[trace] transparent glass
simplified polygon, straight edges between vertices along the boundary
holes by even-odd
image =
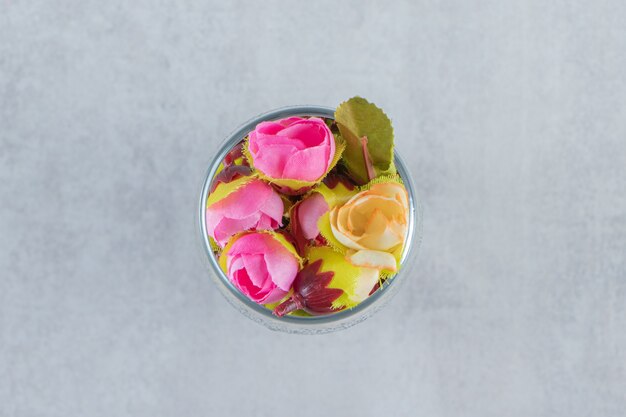
[[[271,330],[303,334],[319,334],[345,329],[363,321],[384,307],[399,290],[406,279],[410,276],[413,264],[416,259],[422,236],[422,209],[410,173],[397,151],[394,156],[397,170],[403,180],[409,196],[409,215],[408,230],[402,255],[400,271],[376,292],[354,308],[323,316],[305,317],[292,316],[276,317],[266,308],[250,300],[234,287],[220,268],[210,246],[209,236],[206,231],[205,207],[212,180],[218,167],[228,152],[262,121],[275,120],[292,116],[312,116],[334,118],[334,109],[326,107],[305,105],[284,107],[260,115],[252,119],[236,130],[225,139],[212,159],[205,176],[199,201],[197,216],[203,251],[206,256],[213,280],[227,301],[241,313],[252,320],[262,324]]]

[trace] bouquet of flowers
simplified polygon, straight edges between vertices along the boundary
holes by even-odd
[[[292,117],[260,123],[228,153],[213,178],[206,204],[206,226],[213,251],[230,282],[249,299],[270,309],[279,317],[286,315],[324,315],[354,307],[383,286],[398,271],[408,228],[409,205],[407,192],[394,166],[393,131],[390,120],[381,109],[361,97],[354,97],[337,106],[334,118]]]

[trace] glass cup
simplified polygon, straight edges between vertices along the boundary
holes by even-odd
[[[281,317],[274,316],[271,310],[250,300],[233,285],[221,269],[210,245],[209,237],[206,230],[205,209],[212,181],[218,167],[230,150],[261,122],[275,120],[295,116],[314,116],[334,119],[334,109],[326,107],[305,105],[280,108],[260,115],[250,120],[227,137],[221,144],[208,168],[203,184],[198,206],[197,216],[203,251],[206,255],[213,280],[227,301],[241,313],[252,320],[261,324],[272,330],[290,333],[309,334],[318,334],[332,332],[350,327],[367,319],[386,305],[402,286],[403,282],[410,276],[410,272],[417,255],[422,236],[422,209],[411,176],[401,157],[394,151],[395,166],[403,181],[409,197],[409,209],[408,230],[401,259],[401,266],[398,273],[386,281],[377,291],[355,307],[327,315],[306,317],[288,315]]]

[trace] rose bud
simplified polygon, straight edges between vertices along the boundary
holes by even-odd
[[[309,249],[309,262],[298,274],[293,283],[293,292],[288,299],[279,304],[274,310],[274,314],[280,317],[297,310],[302,310],[312,315],[321,315],[328,314],[353,307],[368,297],[374,286],[378,283],[379,273],[376,269],[357,267],[351,264],[340,254],[328,247],[314,247]]]
[[[224,247],[230,237],[237,233],[248,230],[258,230],[275,229],[281,226],[284,208],[282,199],[271,186],[253,176],[247,176],[228,183],[219,183],[214,191],[208,196],[206,214],[206,226],[208,235],[212,237],[220,247]]]
[[[397,249],[401,249],[407,232],[408,222],[408,197],[404,186],[397,182],[374,183],[370,188],[355,195],[344,204],[338,205],[332,208],[329,214],[329,221],[334,238],[344,246],[350,249],[347,254],[348,260],[355,265],[386,270],[393,272],[397,271]]]
[[[330,313],[341,310],[333,308],[333,302],[343,294],[343,290],[335,288],[327,288],[334,275],[334,272],[319,272],[323,260],[319,260],[308,264],[297,274],[293,284],[293,293],[290,298],[277,306],[273,311],[276,316],[281,317],[294,311],[301,310],[313,315],[320,315]]]
[[[322,180],[338,161],[345,146],[343,142],[336,142],[335,137],[322,119],[314,117],[309,118],[291,117],[283,120],[263,122],[259,123],[254,130],[250,132],[244,152],[251,166],[260,173],[260,176],[277,186],[284,192],[291,194],[301,194],[309,188]]]
[[[260,304],[272,303],[281,300],[289,291],[299,269],[301,261],[294,248],[282,235],[272,232],[249,232],[234,236],[225,248],[219,260],[220,265],[231,283],[240,291],[251,300]]]

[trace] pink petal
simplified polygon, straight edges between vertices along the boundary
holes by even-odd
[[[268,216],[263,214],[262,213],[259,220],[256,225],[255,230],[271,230],[272,228],[272,224],[276,222]]]
[[[245,269],[237,271],[236,275],[233,280],[233,284],[245,295],[253,301],[260,304],[270,303],[272,302],[279,301],[287,292],[277,287],[268,280],[269,288],[259,288],[252,283]]]
[[[298,211],[298,220],[305,239],[314,239],[320,234],[319,229],[317,224],[320,217],[328,211],[329,207],[322,195],[318,193],[314,193],[314,194],[302,201],[299,206]]]
[[[271,279],[264,268],[264,261],[262,255],[244,255],[242,256],[228,257],[228,272],[229,280],[245,295],[253,301],[260,303],[269,303],[278,301],[286,295],[287,291],[276,286]]]
[[[236,219],[241,219],[246,218],[258,212],[260,208],[268,198],[277,193],[269,185],[260,180],[253,180],[245,185],[222,200],[214,204],[210,208],[218,211],[229,218]],[[276,198],[281,199],[276,194]]]
[[[245,268],[234,271],[232,277],[231,282],[241,291],[247,296],[251,298],[254,297],[259,290],[252,282]]]
[[[276,122],[280,124],[284,127],[287,127],[295,123],[307,119],[302,119],[304,118],[293,116],[295,117],[291,117],[279,120],[279,121]]]
[[[279,287],[275,286],[263,299],[258,302],[265,304],[276,302],[280,300],[286,295],[288,291],[283,290]]]
[[[281,145],[279,146],[264,146],[260,152],[255,155],[253,153],[254,164],[255,168],[267,175],[273,178],[282,178],[282,174],[285,166],[289,160],[297,151],[294,147],[290,146]]]
[[[248,144],[248,148],[249,150],[252,154],[253,155],[258,151],[259,147],[257,141],[257,132],[253,131],[249,134]]]
[[[224,247],[229,237],[236,233],[247,230],[253,227],[259,219],[262,214],[258,213],[245,219],[230,219],[215,211],[210,207],[206,212],[206,221],[207,233],[217,242],[220,247]]]
[[[256,135],[259,134],[265,134],[274,135],[280,131],[284,129],[284,127],[281,123],[274,121],[267,121],[259,123],[251,133]]]
[[[278,147],[283,146],[287,149],[299,150],[307,147],[300,141],[292,139],[293,138],[276,135],[269,135],[259,134],[256,141],[260,149],[263,149],[267,147]]]
[[[327,162],[326,169],[329,169],[328,168],[332,162],[335,156],[336,148],[335,140],[333,135],[329,128],[328,131],[329,136],[328,139],[330,147],[329,146],[329,151],[327,155]]]
[[[293,140],[298,142],[306,147],[317,146],[324,142],[325,136],[325,132],[318,124],[307,121],[303,121],[292,125],[277,133],[277,135],[291,138]]]
[[[278,194],[272,187],[260,180],[253,180],[228,196],[207,208],[205,215],[207,233],[217,241],[219,245],[223,247],[230,236],[239,232],[255,228],[262,229],[275,228],[282,224],[282,218],[284,207],[282,200]],[[268,216],[276,222],[268,222],[265,216]]]
[[[259,295],[258,293],[260,299],[264,299],[266,295],[276,288],[276,286],[273,282],[269,277],[269,275],[268,274],[268,278],[264,281],[262,286],[259,291]]]
[[[230,248],[228,254],[230,256],[234,256],[246,254],[264,254],[267,249],[267,240],[273,240],[272,237],[264,233],[251,233],[243,236],[236,240]]]
[[[263,255],[259,254],[254,255],[242,256],[243,263],[249,277],[254,285],[260,288],[268,281],[268,272],[265,263]]]
[[[278,224],[282,226],[282,220],[284,212],[284,204],[282,198],[274,191],[271,196],[265,200],[259,208],[260,212],[268,216],[272,219]]]
[[[223,217],[223,215],[211,207],[206,209],[205,214],[205,218],[206,224],[207,234],[215,239],[215,229]]]
[[[283,171],[282,177],[305,181],[314,181],[319,179],[325,172],[328,166],[327,158],[328,150],[326,147],[319,146],[300,151],[291,157],[287,162]]]
[[[292,254],[278,242],[273,241],[272,244],[264,255],[268,271],[271,278],[274,283],[283,290],[288,291],[298,271],[298,263],[293,254]]]
[[[281,225],[272,218],[264,214],[262,214],[255,228],[253,229],[258,230],[272,230],[277,229]]]
[[[240,256],[228,256],[227,259],[227,269],[229,276],[233,274],[236,270],[244,268],[243,261]]]
[[[237,233],[251,229],[255,227],[259,221],[261,214],[257,213],[245,219],[232,219],[224,217],[215,228],[214,231],[213,237],[221,247],[225,246],[231,236]]]

